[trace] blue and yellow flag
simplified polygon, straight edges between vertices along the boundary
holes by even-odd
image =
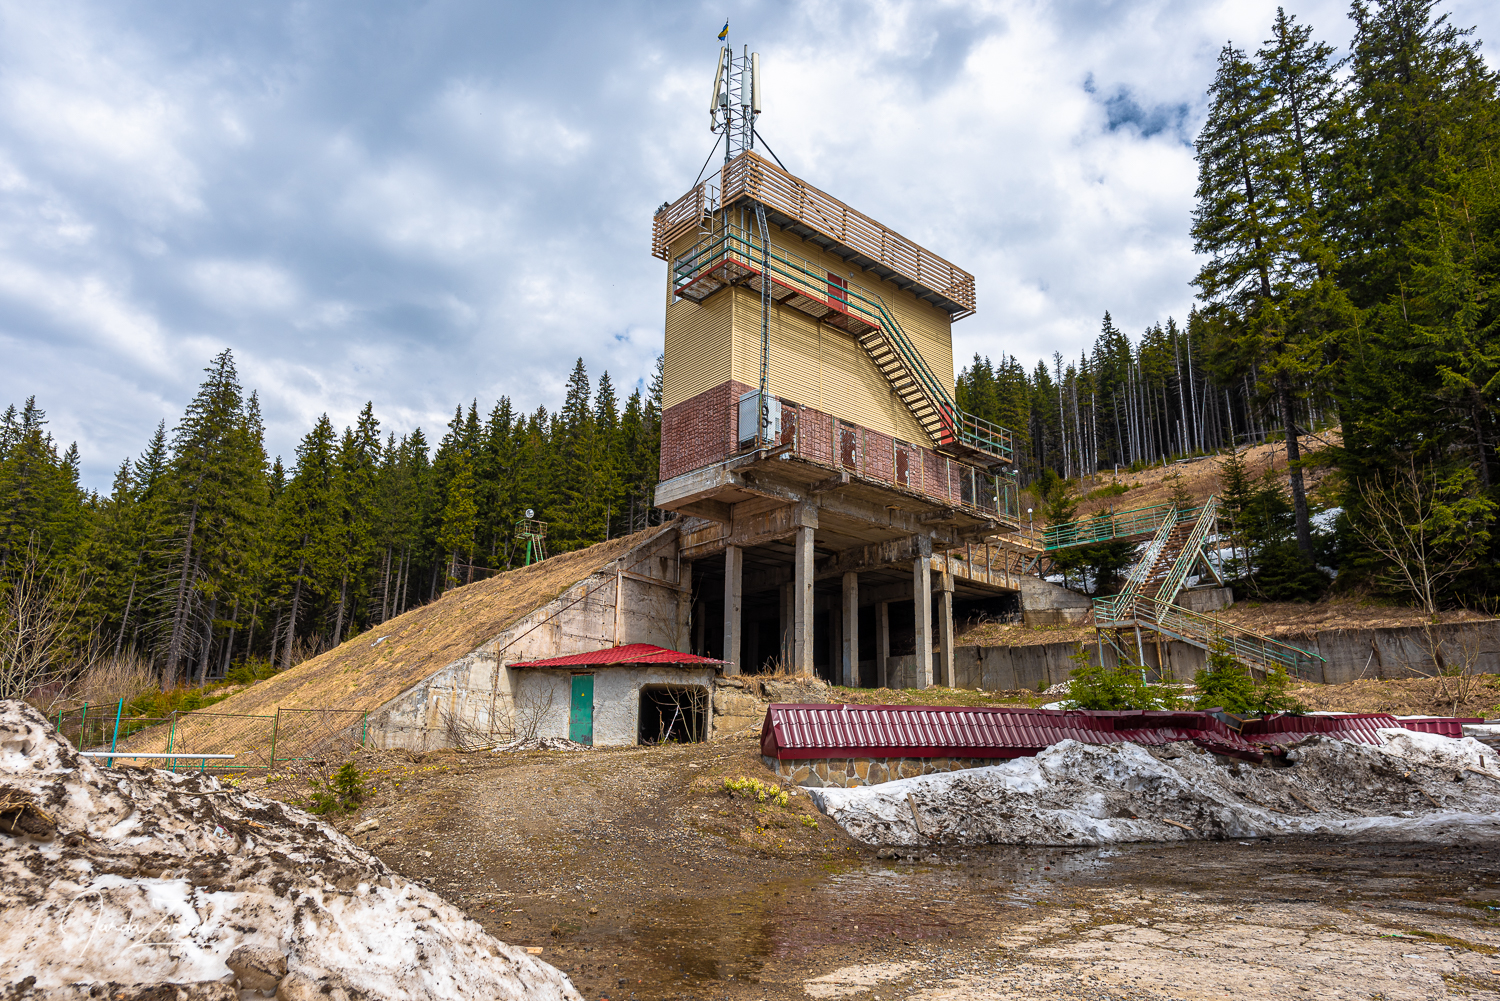
[[[727,18],[723,28],[717,37],[721,41],[726,39],[729,31],[729,23]]]

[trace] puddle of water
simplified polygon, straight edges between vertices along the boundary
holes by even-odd
[[[1014,920],[1032,920],[1037,905],[1076,903],[1104,890],[1191,892],[1258,902],[1300,892],[1310,899],[1352,889],[1366,897],[1393,895],[1416,898],[1440,891],[1436,881],[1416,886],[1409,854],[1386,850],[1377,865],[1367,851],[1314,843],[1260,842],[1247,846],[1233,843],[1121,846],[1076,849],[997,846],[962,849],[935,863],[910,864],[871,860],[815,878],[787,882],[747,892],[662,901],[630,926],[584,931],[578,945],[613,946],[630,957],[629,991],[638,997],[717,996],[717,988],[782,979],[806,963],[848,965],[886,960],[902,947],[941,948],[944,942],[993,941],[994,932]],[[1500,861],[1486,860],[1487,881],[1500,874]],[[1471,869],[1464,879],[1481,879]]]

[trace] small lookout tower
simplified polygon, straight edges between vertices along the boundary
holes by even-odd
[[[1001,538],[1018,528],[1010,432],[959,410],[955,400],[951,325],[976,311],[974,276],[765,158],[755,149],[761,89],[759,58],[721,48],[710,107],[711,123],[725,143],[726,157],[716,174],[658,210],[653,219],[652,252],[667,263],[661,462],[656,505],[689,518],[681,530],[682,559],[693,561],[697,591],[723,574],[724,594],[721,643],[715,599],[694,612],[700,635],[734,670],[775,662],[805,674],[826,663],[829,678],[847,684],[895,682],[891,603],[897,603],[894,647],[910,646],[914,685],[933,682],[933,646],[942,652],[937,676],[951,685],[953,601],[992,602],[1017,593]],[[899,622],[910,622],[908,644]]]

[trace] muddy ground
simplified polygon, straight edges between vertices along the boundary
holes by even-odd
[[[361,760],[377,790],[364,808],[337,821],[342,830],[376,818],[380,829],[356,837],[396,870],[430,885],[505,941],[537,948],[591,999],[919,998],[928,1001],[990,998],[1463,997],[1500,998],[1500,845],[1411,846],[1316,839],[1183,843],[1094,849],[1009,847],[923,850],[911,858],[879,858],[875,849],[854,843],[795,792],[784,807],[724,791],[724,778],[751,777],[770,783],[753,739],[737,738],[705,745],[500,755],[437,753],[410,760],[388,754]],[[294,799],[292,783],[277,783],[267,791]]]

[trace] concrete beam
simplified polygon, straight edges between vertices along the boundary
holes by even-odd
[[[811,677],[813,673],[814,650],[813,646],[814,638],[813,600],[814,596],[814,528],[806,526],[797,529],[794,552],[793,611],[792,621],[793,639],[793,670],[799,675]]]
[[[842,659],[843,685],[854,688],[858,683],[859,645],[858,640],[859,602],[858,573],[846,572],[842,577],[843,593],[843,630]]]
[[[729,524],[733,521],[731,504],[721,501],[710,499],[702,499],[682,504],[676,508],[678,512],[722,523]]]
[[[816,529],[818,525],[818,509],[816,503],[799,503],[780,506],[760,513],[734,519],[727,536],[720,535],[711,541],[683,547],[684,558],[697,558],[721,550],[727,545],[748,548],[787,538],[803,527]]]
[[[724,637],[722,658],[727,662],[723,670],[726,675],[737,675],[741,673],[742,617],[742,587],[743,555],[740,547],[730,546],[725,549]]]

